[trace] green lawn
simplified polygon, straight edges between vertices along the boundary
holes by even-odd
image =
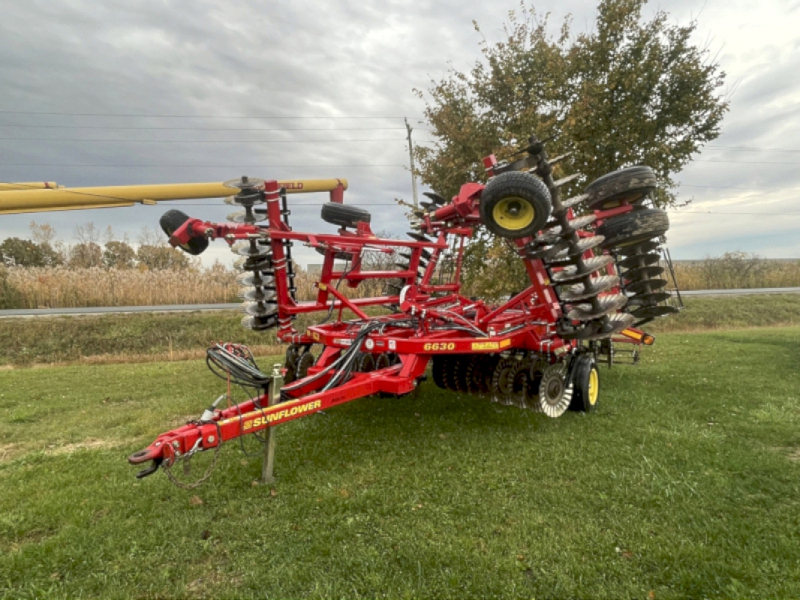
[[[188,415],[197,415],[222,389],[197,361],[0,371],[0,596],[9,597],[434,597],[607,598],[800,597],[800,327],[697,334],[662,334],[638,367],[603,369],[601,403],[595,415],[569,413],[558,420],[473,397],[442,392],[428,382],[415,398],[366,399],[279,427],[275,491],[250,485],[260,475],[260,458],[243,456],[237,443],[225,445],[215,476],[196,492],[177,489],[160,473],[138,482],[124,458]],[[260,452],[256,441],[248,438],[247,451]]]

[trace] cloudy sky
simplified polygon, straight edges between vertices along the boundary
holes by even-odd
[[[518,2],[363,0],[273,2],[266,0],[131,1],[127,0],[5,0],[0,25],[0,181],[52,180],[67,186],[219,181],[246,175],[265,178],[348,178],[346,201],[370,207],[375,229],[403,234],[403,213],[391,201],[412,196],[403,117],[408,117],[418,141],[430,139],[421,120],[424,104],[412,91],[442,78],[450,67],[466,71],[480,56],[472,19],[477,20],[489,42],[500,40],[506,15]],[[708,45],[727,73],[731,105],[720,137],[678,176],[688,207],[671,213],[670,246],[674,257],[688,259],[737,249],[775,258],[800,258],[800,5],[799,1],[667,0],[647,6],[646,15],[663,8],[677,24],[698,19],[697,44]],[[30,219],[52,224],[64,240],[72,243],[75,226],[89,221],[135,240],[143,226],[155,228],[165,206],[141,207],[0,217],[0,237],[27,236]],[[544,0],[534,4],[539,13],[549,12],[555,25],[571,13],[575,33],[593,28],[595,10],[590,2]],[[300,230],[331,230],[318,217],[325,195],[293,195],[293,227]],[[220,221],[232,210],[218,199],[186,202],[189,214]],[[231,261],[224,245],[216,245],[207,258]],[[314,258],[299,249],[301,262]]]

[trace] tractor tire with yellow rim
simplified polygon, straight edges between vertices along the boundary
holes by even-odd
[[[583,354],[574,359],[571,370],[571,378],[574,385],[574,393],[568,410],[584,412],[590,412],[594,410],[599,399],[600,383],[599,370],[594,357],[588,354]]]
[[[504,238],[514,239],[532,236],[543,228],[549,218],[552,208],[550,194],[545,184],[533,175],[520,172],[507,172],[494,177],[483,190],[480,202],[480,214],[483,224],[494,234]]]

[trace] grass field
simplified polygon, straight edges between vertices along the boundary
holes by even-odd
[[[284,351],[276,342],[274,332],[251,332],[240,327],[241,314],[233,311],[216,312],[131,314],[41,318],[18,318],[0,319],[0,338],[5,342],[0,347],[0,365],[18,366],[75,362],[92,364],[137,361],[168,361],[202,357],[207,347],[214,341],[236,341],[250,345],[261,355]],[[655,333],[791,325],[800,325],[800,294],[727,297],[688,297],[685,311],[648,325],[646,329]],[[313,315],[304,315],[295,323],[299,330],[314,322]]]
[[[603,369],[601,404],[594,415],[569,413],[557,420],[469,396],[442,392],[429,383],[414,398],[361,400],[278,428],[277,483],[271,490],[250,485],[260,474],[260,458],[243,456],[235,442],[224,447],[215,476],[196,492],[174,488],[161,473],[139,482],[124,457],[149,443],[155,435],[200,412],[221,389],[198,361],[6,370],[0,376],[0,597],[437,597],[603,598],[800,597],[800,328],[662,334],[638,367]],[[248,439],[247,451],[261,452],[256,440]]]

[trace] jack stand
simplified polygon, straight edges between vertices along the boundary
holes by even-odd
[[[276,437],[276,427],[268,427],[266,434],[266,440],[264,458],[262,468],[262,476],[261,483],[265,485],[273,483],[275,479],[273,474]],[[270,407],[279,403],[280,399],[281,389],[283,386],[283,377],[280,364],[275,364],[273,368],[272,378],[270,383],[268,407]]]

